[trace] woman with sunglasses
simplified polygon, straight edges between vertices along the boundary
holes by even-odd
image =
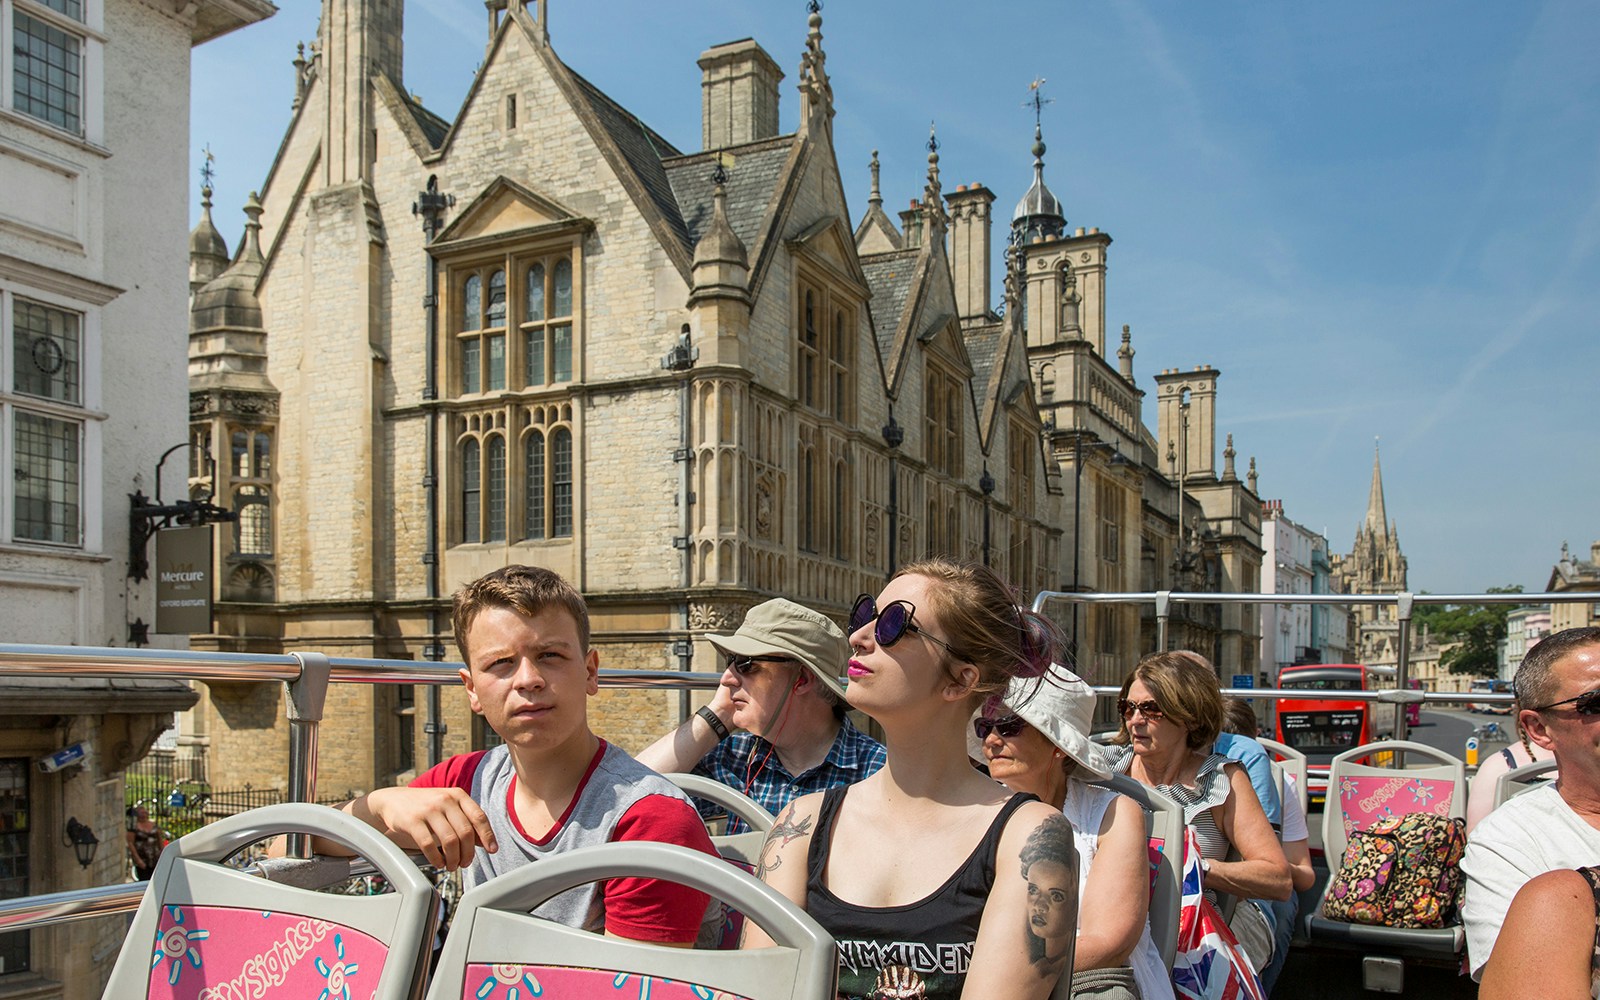
[[[1072,824],[1079,861],[1078,897],[1095,901],[1081,912],[1076,930],[1073,995],[1107,1000],[1170,1000],[1174,996],[1169,974],[1150,935],[1148,922],[1149,874],[1145,817],[1137,802],[1106,788],[1087,783],[1109,777],[1111,770],[1103,750],[1087,738],[1095,706],[1095,693],[1082,679],[1055,663],[1039,681],[1014,680],[1003,699],[992,699],[973,723],[973,756],[987,761],[991,776],[1014,791],[1030,792],[1063,813]]]
[[[1206,893],[1223,892],[1245,899],[1286,900],[1291,892],[1291,869],[1243,767],[1212,751],[1225,714],[1217,675],[1208,660],[1194,652],[1181,650],[1149,654],[1140,660],[1123,684],[1117,705],[1122,721],[1111,755],[1112,767],[1170,796],[1184,807],[1185,822],[1193,828],[1201,848]]]
[[[756,874],[811,914],[835,938],[840,954],[839,996],[850,998],[920,997],[929,1000],[1002,996],[1037,1000],[1049,996],[1063,970],[1070,970],[1078,900],[1073,832],[1063,815],[1027,794],[1011,793],[970,766],[966,737],[974,709],[1020,674],[1037,674],[1055,653],[1042,620],[1017,608],[1009,588],[987,569],[931,559],[902,569],[876,599],[864,594],[852,609],[847,701],[880,723],[888,753],[885,767],[860,783],[795,800],[778,818],[763,849]],[[1029,874],[1034,876],[1034,893],[1049,893],[1050,909],[1035,933]],[[766,935],[747,925],[746,947],[769,944]],[[1050,936],[1043,950],[1029,946],[1041,932]]]

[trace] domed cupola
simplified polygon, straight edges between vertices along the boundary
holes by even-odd
[[[1029,243],[1040,237],[1055,238],[1064,235],[1066,223],[1061,204],[1045,183],[1043,176],[1043,156],[1046,150],[1040,126],[1036,124],[1035,142],[1032,148],[1034,158],[1034,178],[1031,186],[1019,202],[1014,212],[1012,221],[1013,241],[1017,243]]]
[[[262,309],[255,290],[264,269],[264,262],[259,243],[260,219],[263,209],[257,196],[253,191],[245,208],[247,219],[244,243],[238,259],[220,276],[195,293],[191,309],[191,334],[213,329],[260,330],[263,326]]]
[[[189,237],[190,289],[192,294],[224,272],[228,266],[230,255],[225,241],[213,223],[211,212],[212,187],[208,185],[202,187],[202,217]]]

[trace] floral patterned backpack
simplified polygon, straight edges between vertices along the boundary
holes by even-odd
[[[1466,843],[1463,820],[1423,813],[1381,819],[1369,830],[1352,831],[1338,872],[1325,898],[1322,915],[1332,920],[1400,928],[1442,928],[1452,919],[1459,904],[1463,885],[1460,863]]]

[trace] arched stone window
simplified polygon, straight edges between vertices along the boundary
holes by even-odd
[[[492,542],[503,541],[507,538],[507,518],[506,447],[504,438],[496,433],[487,439],[486,472],[484,485],[486,496],[487,540]]]
[[[524,467],[526,516],[525,527],[525,537],[532,539],[542,539],[546,537],[546,457],[545,437],[542,431],[533,428],[524,439]]]
[[[482,541],[480,516],[481,482],[480,447],[477,439],[469,438],[463,443],[461,450],[461,507],[462,525],[461,540],[465,543],[476,543]]]

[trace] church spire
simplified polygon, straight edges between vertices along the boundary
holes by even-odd
[[[1382,482],[1380,461],[1377,441],[1375,441],[1373,473],[1365,522],[1366,527],[1376,536],[1386,536],[1389,532],[1389,523],[1387,519]]]

